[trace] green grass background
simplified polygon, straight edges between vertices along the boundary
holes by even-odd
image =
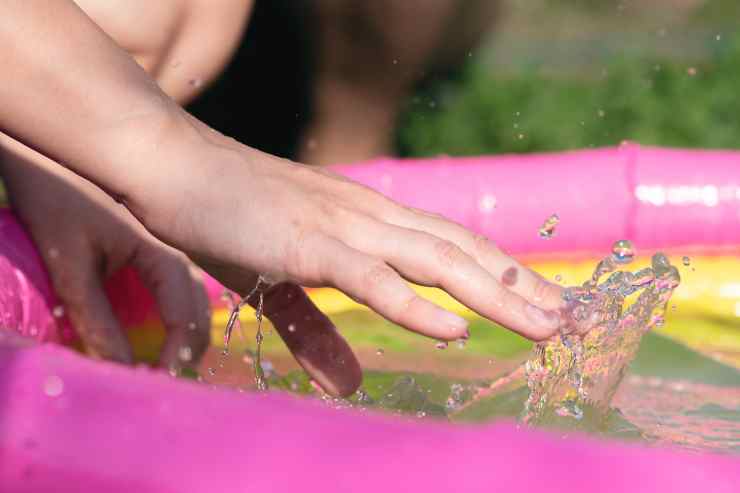
[[[564,1],[532,2],[526,11],[507,1],[509,14],[486,46],[471,56],[457,76],[422,87],[410,101],[400,121],[397,138],[399,152],[404,156],[473,155],[508,152],[550,151],[613,145],[627,139],[645,144],[677,147],[740,148],[740,36],[730,23],[740,15],[740,3],[720,0],[701,2],[675,19],[669,6],[660,9],[635,2],[591,1]],[[618,4],[627,5],[618,11]]]

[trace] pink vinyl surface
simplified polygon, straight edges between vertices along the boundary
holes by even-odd
[[[58,345],[36,345],[22,347],[0,333],[0,493],[51,492],[163,493],[212,492],[428,492],[552,491],[589,492],[736,492],[740,474],[740,460],[714,455],[700,455],[602,442],[577,435],[567,437],[524,428],[506,422],[472,427],[429,423],[329,408],[321,403],[280,394],[244,394],[173,379],[164,374],[89,360]]]
[[[380,160],[363,164],[335,167],[339,173],[367,185],[404,204],[441,214],[487,236],[512,255],[523,255],[582,252],[604,254],[617,239],[631,239],[638,248],[648,249],[695,246],[716,247],[740,245],[740,151],[705,151],[650,148],[628,143],[616,148],[546,154],[489,156],[466,158],[442,158],[414,160]],[[536,233],[546,218],[555,212],[561,221],[553,238],[544,242]]]

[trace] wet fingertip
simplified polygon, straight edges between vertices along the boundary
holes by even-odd
[[[466,319],[454,313],[440,309],[439,323],[448,329],[452,338],[458,338],[467,333],[469,324]]]

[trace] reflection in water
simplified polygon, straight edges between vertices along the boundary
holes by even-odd
[[[655,377],[647,378],[632,375],[625,380],[614,399],[613,404],[618,407],[626,419],[643,431],[644,438],[661,445],[672,444],[695,450],[712,450],[726,452],[740,453],[740,389],[716,386],[680,381],[666,381]]]

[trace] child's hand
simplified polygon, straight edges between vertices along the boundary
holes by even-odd
[[[277,283],[286,281],[307,286],[333,286],[366,304],[386,318],[413,331],[444,341],[467,336],[467,324],[463,319],[416,295],[405,281],[439,287],[480,314],[537,341],[551,336],[559,326],[560,290],[500,251],[492,243],[441,217],[406,208],[369,189],[320,169],[304,166],[270,156],[241,145],[190,121],[203,140],[191,147],[194,137],[181,134],[169,143],[161,140],[157,149],[178,165],[166,176],[167,187],[133,188],[123,197],[132,211],[156,236],[181,249],[225,285],[243,294],[253,289],[256,271]]]
[[[210,320],[208,300],[197,269],[185,256],[151,236],[127,211],[94,185],[25,147],[0,134],[0,156],[2,171],[14,209],[30,232],[43,257],[55,289],[69,318],[76,328],[89,352],[99,357],[125,362],[132,361],[131,348],[109,304],[103,289],[104,279],[126,264],[133,266],[154,295],[168,333],[159,364],[167,368],[195,365],[209,343]],[[190,348],[189,353],[178,350],[185,346]]]

